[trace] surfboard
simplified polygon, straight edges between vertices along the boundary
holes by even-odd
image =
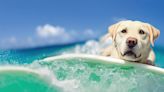
[[[83,54],[64,54],[66,55],[62,55],[51,57],[49,57],[42,60],[45,61],[50,62],[63,59],[69,59],[78,58],[82,59],[86,60],[84,59],[89,59],[91,62],[100,63],[110,64],[123,66],[140,68],[145,69],[149,71],[155,72],[160,74],[164,74],[164,69],[162,68],[150,65],[144,64],[133,62],[123,60],[110,57],[101,56],[97,55]]]

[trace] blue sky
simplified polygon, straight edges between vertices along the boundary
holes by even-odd
[[[57,44],[68,43],[72,41],[85,40],[85,39],[98,38],[107,31],[107,27],[112,24],[120,20],[124,19],[137,20],[147,22],[151,24],[160,29],[161,33],[160,37],[156,42],[157,45],[164,45],[163,41],[164,37],[164,32],[161,31],[164,29],[163,23],[164,25],[164,15],[163,11],[164,7],[164,0],[1,0],[0,3],[0,48],[9,48],[35,46],[50,44]],[[43,30],[55,30],[53,31],[48,31],[48,34],[44,34],[44,32],[40,32]]]

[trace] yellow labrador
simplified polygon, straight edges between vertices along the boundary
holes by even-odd
[[[139,62],[142,63],[149,64],[153,65],[154,64],[155,56],[154,52],[150,47],[150,45],[154,46],[154,42],[157,37],[159,36],[160,32],[160,31],[151,25],[147,23],[145,23],[138,21],[132,21],[128,20],[126,21],[122,21],[115,24],[109,27],[109,32],[106,37],[107,39],[110,35],[112,38],[112,45],[107,48],[103,51],[103,55],[121,59],[129,61]]]

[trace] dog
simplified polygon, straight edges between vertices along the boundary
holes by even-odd
[[[108,39],[110,36],[112,39],[112,44],[103,50],[102,55],[106,56],[110,56],[116,58],[122,59],[128,61],[137,62],[152,65],[154,65],[155,58],[155,54],[151,47],[151,45],[154,46],[154,42],[158,37],[160,35],[160,31],[158,29],[151,25],[150,24],[138,21],[124,20],[126,21],[121,21],[115,24],[114,24],[108,28],[109,33],[106,34],[105,39]]]

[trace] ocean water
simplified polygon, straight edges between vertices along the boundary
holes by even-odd
[[[0,92],[89,92],[93,91],[98,92],[162,92],[164,89],[164,75],[162,75],[146,71],[147,70],[138,69],[131,67],[126,68],[119,66],[115,66],[98,63],[90,63],[90,60],[75,59],[65,60],[59,60],[60,62],[56,61],[50,62],[46,62],[42,59],[49,57],[64,54],[72,53],[76,53],[99,54],[100,49],[103,47],[99,42],[92,40],[83,43],[77,43],[68,45],[54,46],[45,47],[39,48],[28,49],[6,50],[0,50],[0,67],[7,67],[12,69],[10,70],[6,70],[0,71]],[[156,66],[164,68],[164,48],[158,46],[154,48],[156,55]]]

